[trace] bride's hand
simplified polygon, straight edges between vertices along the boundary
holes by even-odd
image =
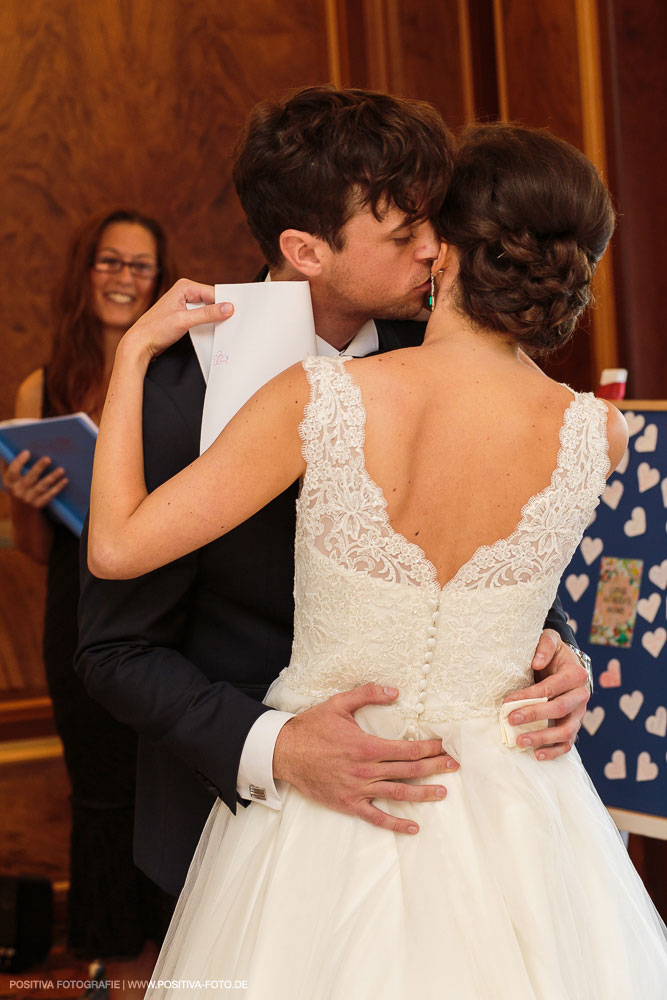
[[[160,354],[178,340],[191,328],[207,323],[218,323],[232,316],[233,306],[229,303],[214,304],[214,286],[181,278],[127,331],[123,339],[125,348],[130,346],[150,360]],[[202,307],[195,309],[187,309],[188,302]]]

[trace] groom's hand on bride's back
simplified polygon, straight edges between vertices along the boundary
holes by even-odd
[[[575,741],[582,723],[591,692],[588,674],[574,652],[553,629],[544,629],[532,662],[536,683],[527,688],[517,690],[505,698],[505,702],[521,699],[547,697],[546,703],[519,709],[509,715],[508,721],[513,725],[547,719],[550,726],[520,736],[517,740],[518,746],[531,747],[539,760],[550,760],[569,752]]]
[[[357,816],[377,826],[400,833],[418,833],[418,825],[412,820],[397,818],[372,803],[373,799],[419,802],[441,800],[447,794],[444,785],[406,783],[406,779],[417,779],[441,773],[450,773],[458,768],[457,762],[443,750],[441,740],[389,740],[366,734],[355,721],[354,712],[367,705],[389,705],[399,695],[396,689],[369,684],[335,696],[295,716],[280,731],[274,753],[274,778],[288,781],[307,797],[337,811]]]

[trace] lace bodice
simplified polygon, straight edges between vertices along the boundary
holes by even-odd
[[[363,452],[366,416],[359,386],[345,368],[344,359],[310,358],[303,362],[312,390],[300,429],[307,466],[297,508],[295,564],[295,633],[291,660],[278,682],[311,703],[370,681],[399,687],[400,697],[392,709],[404,718],[407,734],[418,735],[420,723],[495,714],[507,692],[530,683],[530,661],[563,571],[570,560],[604,488],[607,469],[606,405],[587,394],[576,394],[566,412],[560,434],[561,447],[550,485],[526,502],[517,528],[510,536],[478,549],[442,589],[437,581],[435,568],[420,547],[392,529],[381,489],[367,474]]]

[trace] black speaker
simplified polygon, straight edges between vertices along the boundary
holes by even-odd
[[[0,972],[23,972],[42,962],[48,954],[52,944],[53,894],[50,881],[45,878],[0,876]]]

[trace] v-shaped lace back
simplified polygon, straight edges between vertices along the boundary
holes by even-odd
[[[436,570],[422,548],[391,528],[384,493],[366,471],[364,451],[366,415],[360,388],[344,367],[345,358],[309,358],[303,363],[311,385],[311,401],[307,404],[300,429],[307,468],[301,495],[300,514],[311,530],[311,539],[319,550],[346,568],[391,581],[406,580],[419,586],[437,583]],[[583,530],[591,513],[591,504],[604,489],[608,463],[606,448],[592,447],[587,428],[598,442],[605,441],[606,410],[603,404],[589,395],[576,394],[565,413],[560,433],[560,448],[549,486],[531,497],[523,507],[519,523],[511,535],[478,548],[441,589],[456,585],[467,587],[506,585],[531,578],[536,571],[549,572],[550,562],[558,558],[568,524],[573,537]],[[575,517],[578,506],[582,517]]]
[[[530,660],[564,568],[570,560],[604,488],[608,466],[605,403],[587,394],[576,394],[564,415],[557,463],[548,486],[525,503],[518,526],[510,536],[479,548],[444,587],[440,588],[434,567],[420,547],[391,528],[384,494],[365,469],[364,449],[366,413],[358,384],[345,368],[345,359],[309,358],[303,363],[311,385],[311,397],[300,426],[306,469],[298,503],[295,560],[295,635],[291,663],[281,675],[282,682],[313,701],[369,681],[398,686],[402,696],[393,709],[418,731],[417,719],[457,718],[494,712],[506,693],[530,681]]]

